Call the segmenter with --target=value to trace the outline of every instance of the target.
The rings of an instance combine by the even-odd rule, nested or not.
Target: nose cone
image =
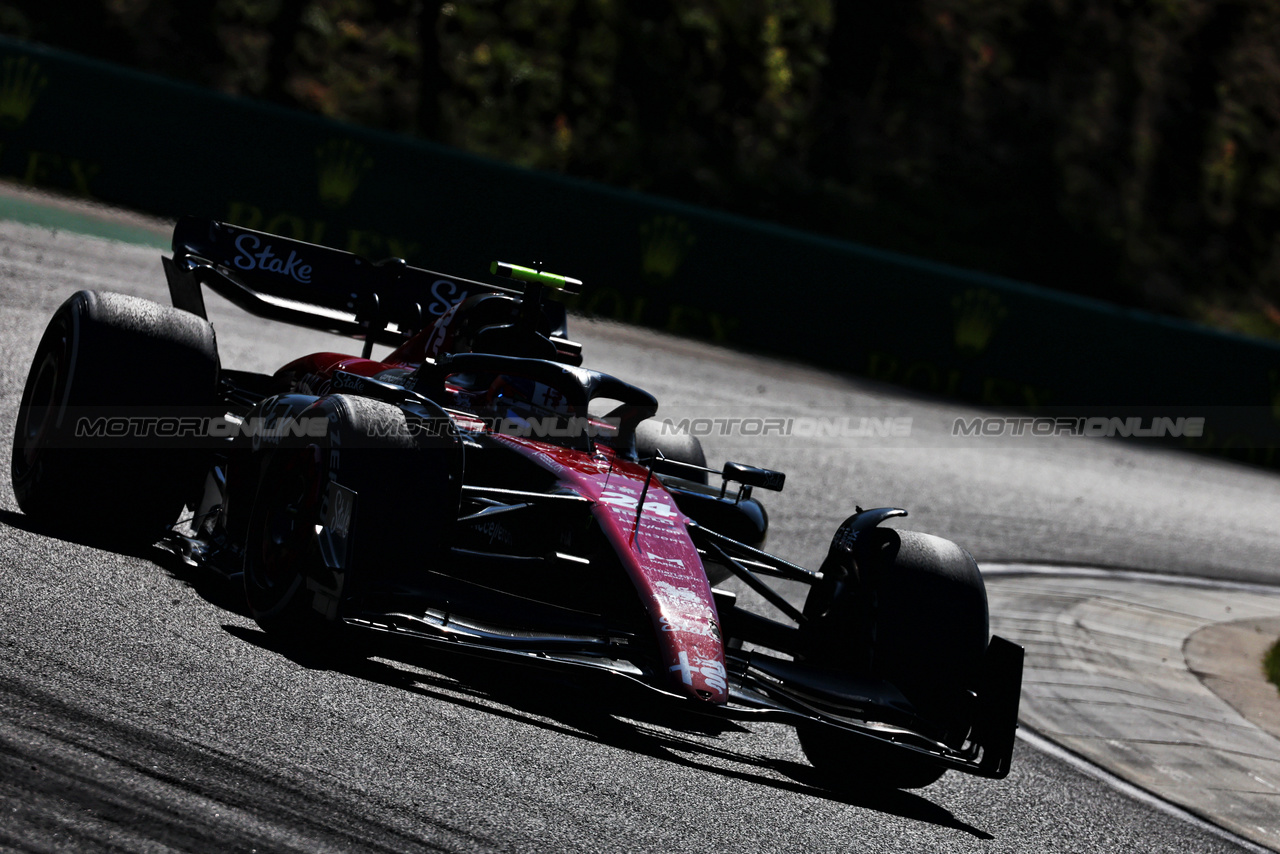
[[[682,649],[677,654],[677,659],[669,668],[675,685],[686,695],[695,700],[721,705],[728,701],[727,676],[723,662],[718,655],[703,655],[696,650],[692,652]]]

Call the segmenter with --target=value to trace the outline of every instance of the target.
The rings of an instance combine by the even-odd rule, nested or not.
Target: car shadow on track
[[[114,537],[108,534],[94,535],[73,532],[56,525],[36,521],[26,514],[9,510],[0,510],[0,524],[29,533],[153,563],[168,572],[176,579],[187,585],[203,599],[223,609],[247,618],[250,614],[239,586],[213,571],[192,566],[174,554],[150,542]]]
[[[0,523],[18,530],[67,542],[137,558],[150,559],[154,557],[154,547],[147,543],[115,537],[105,534],[95,536],[75,533],[56,525],[37,521],[23,513],[10,510],[0,510]]]
[[[669,705],[646,702],[645,693],[614,692],[613,702],[595,700],[599,695],[584,690],[583,680],[458,653],[432,654],[428,663],[419,656],[364,658],[353,655],[335,659],[300,653],[260,630],[227,624],[222,628],[241,640],[282,655],[304,667],[334,670],[351,676],[561,734],[586,740],[698,770],[779,790],[835,801],[904,818],[958,830],[984,840],[995,838],[988,833],[964,822],[943,807],[914,792],[889,789],[834,791],[824,786],[817,772],[806,763],[755,755],[712,743],[708,737],[750,732],[735,722],[720,718],[672,711]],[[390,651],[380,648],[370,652],[381,657]]]
[[[610,703],[591,701],[580,680],[510,664],[485,661],[461,654],[432,655],[428,663],[415,656],[377,658],[306,655],[257,629],[224,623],[223,629],[238,639],[286,657],[304,667],[329,670],[494,715],[513,721],[722,776],[797,794],[826,799],[955,830],[986,840],[993,836],[956,818],[950,811],[915,792],[879,789],[836,791],[824,786],[817,772],[807,763],[756,755],[713,743],[708,737],[749,732],[746,728],[726,719],[676,712],[669,705],[648,703],[646,693],[616,692],[616,684],[609,687],[617,699]],[[0,510],[0,524],[36,534],[153,562],[217,608],[242,617],[250,616],[237,581],[194,566],[160,547],[104,537],[68,536],[66,531],[34,522],[22,513]],[[382,657],[392,651],[381,648],[365,651]],[[552,686],[565,687],[563,691],[547,690]]]
[[[55,524],[36,521],[26,514],[8,510],[0,510],[0,524],[29,533],[153,563],[169,572],[172,576],[190,587],[206,601],[245,617],[250,616],[242,594],[237,585],[232,585],[216,573],[191,566],[174,554],[149,541],[116,537],[108,533],[91,534],[69,530]]]

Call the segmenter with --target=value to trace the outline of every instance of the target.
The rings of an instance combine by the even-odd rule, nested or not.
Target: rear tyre
[[[309,653],[333,654],[341,641],[340,621],[368,595],[406,590],[423,568],[442,558],[456,520],[461,482],[461,446],[455,438],[426,436],[414,431],[399,406],[356,396],[331,394],[296,414],[276,411],[267,416],[266,433],[289,433],[288,429],[277,430],[279,418],[290,417],[303,424],[317,418],[328,424],[324,436],[314,436],[302,429],[261,454],[259,482],[246,538],[243,581],[250,613],[264,630]]]
[[[700,440],[695,436],[687,434],[664,433],[659,422],[649,420],[640,422],[635,432],[636,453],[639,459],[656,459],[660,454],[668,461],[706,467],[706,459]],[[655,460],[652,468],[656,472],[704,484],[708,482],[707,473]]]
[[[926,735],[957,748],[969,735],[975,717],[975,692],[980,683],[988,635],[988,616],[985,589],[976,563],[969,553],[948,540],[915,532],[876,528],[864,533],[867,543],[859,549],[859,580],[835,589],[825,585],[813,588],[805,605],[811,662],[890,682],[908,699],[923,722]],[[946,770],[927,759],[832,730],[814,727],[799,730],[801,744],[813,765],[833,783],[918,788],[936,781]]]
[[[129,540],[154,540],[176,519],[185,501],[199,486],[207,455],[194,428],[178,436],[137,421],[140,416],[191,416],[188,428],[213,412],[219,365],[213,329],[206,319],[129,295],[83,291],[76,293],[55,312],[37,348],[20,403],[11,458],[12,483],[20,509],[35,520],[73,534]]]

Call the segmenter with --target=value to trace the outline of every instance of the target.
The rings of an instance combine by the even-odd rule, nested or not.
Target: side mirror
[[[726,482],[733,481],[749,487],[757,487],[772,491],[782,491],[785,483],[785,473],[746,465],[734,462],[726,462],[722,474]]]

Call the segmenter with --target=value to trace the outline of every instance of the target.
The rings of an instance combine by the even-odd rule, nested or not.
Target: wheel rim
[[[310,446],[277,461],[264,475],[263,482],[270,485],[271,491],[260,519],[258,536],[254,539],[255,559],[249,563],[250,578],[255,588],[265,594],[264,599],[275,602],[287,595],[305,574],[305,568],[314,550],[316,525],[319,519],[319,481],[317,467],[317,448]]]
[[[40,348],[37,365],[33,369],[33,380],[28,383],[28,395],[20,409],[14,439],[19,443],[20,454],[14,457],[21,462],[23,471],[29,471],[34,468],[49,438],[59,405],[58,394],[64,384],[63,379],[68,337],[64,328],[50,346]]]

